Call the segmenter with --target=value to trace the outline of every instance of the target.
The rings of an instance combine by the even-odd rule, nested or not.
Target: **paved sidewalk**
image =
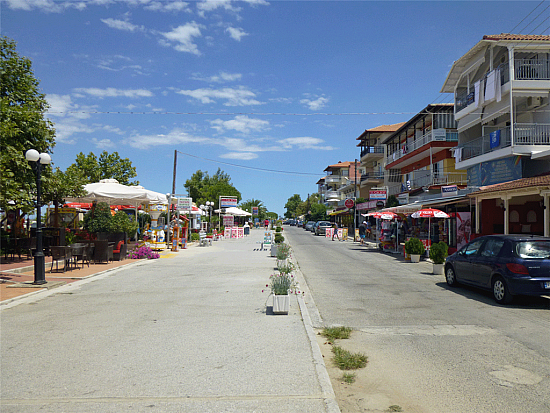
[[[292,296],[290,315],[273,315],[268,291],[262,293],[277,262],[267,249],[259,250],[264,230],[252,230],[251,235],[242,239],[218,241],[207,247],[194,246],[176,253],[166,253],[163,259],[136,262],[126,267],[109,269],[91,277],[16,300],[2,307],[1,366],[1,412],[108,412],[125,410],[155,412],[259,412],[340,413],[304,300],[301,296]],[[304,282],[298,272],[298,280],[303,286]]]

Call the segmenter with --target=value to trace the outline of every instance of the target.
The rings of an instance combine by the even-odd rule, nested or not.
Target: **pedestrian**
[[[367,227],[366,221],[363,221],[359,226],[359,230],[360,242],[362,246],[364,244],[364,240],[366,235]]]
[[[335,222],[332,227],[333,228],[332,241],[334,241],[334,237],[336,236],[336,238],[340,241],[338,233],[338,224]]]
[[[266,232],[268,229],[269,224],[269,220],[267,219],[265,219],[264,224]]]

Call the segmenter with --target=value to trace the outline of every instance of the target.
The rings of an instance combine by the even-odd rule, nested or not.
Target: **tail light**
[[[530,275],[529,274],[528,268],[523,265],[515,263],[507,263],[506,265],[507,269],[513,273],[526,275]]]

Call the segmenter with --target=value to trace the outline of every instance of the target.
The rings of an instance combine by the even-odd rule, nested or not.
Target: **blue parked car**
[[[446,259],[445,268],[446,283],[450,286],[454,286],[459,283],[471,285],[492,291],[494,299],[502,305],[511,302],[514,295],[528,295],[533,296],[550,295],[550,238],[541,236],[521,235],[490,235],[477,238],[472,241]]]

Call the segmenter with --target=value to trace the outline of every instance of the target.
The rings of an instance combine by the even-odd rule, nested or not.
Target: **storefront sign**
[[[230,197],[220,197],[220,208],[224,208],[237,207],[238,200],[236,199],[238,198]]]
[[[192,198],[178,198],[177,205],[177,210],[191,210],[192,208]]]
[[[409,193],[403,193],[398,195],[397,194],[397,199],[400,205],[405,205],[409,203]]]
[[[441,193],[442,197],[458,196],[458,189],[457,185],[450,185],[448,186],[442,186],[441,189]]]
[[[233,227],[234,225],[234,216],[232,215],[224,215],[223,218],[223,223],[224,227]]]
[[[349,198],[345,200],[344,205],[348,208],[350,209],[354,207],[355,203],[353,199],[351,198]]]
[[[522,178],[522,161],[521,156],[512,156],[512,157],[480,163],[467,169],[468,186],[483,186],[496,184],[516,180]]]
[[[254,216],[258,216],[259,214],[259,207],[252,207],[252,215]]]
[[[377,208],[377,201],[369,201],[367,202],[361,203],[356,205],[356,209],[359,210],[365,210]],[[383,201],[378,201],[378,202],[382,202],[382,207],[383,205]]]
[[[369,193],[369,199],[372,200],[386,200],[387,198],[387,194],[386,190],[370,190]]]

